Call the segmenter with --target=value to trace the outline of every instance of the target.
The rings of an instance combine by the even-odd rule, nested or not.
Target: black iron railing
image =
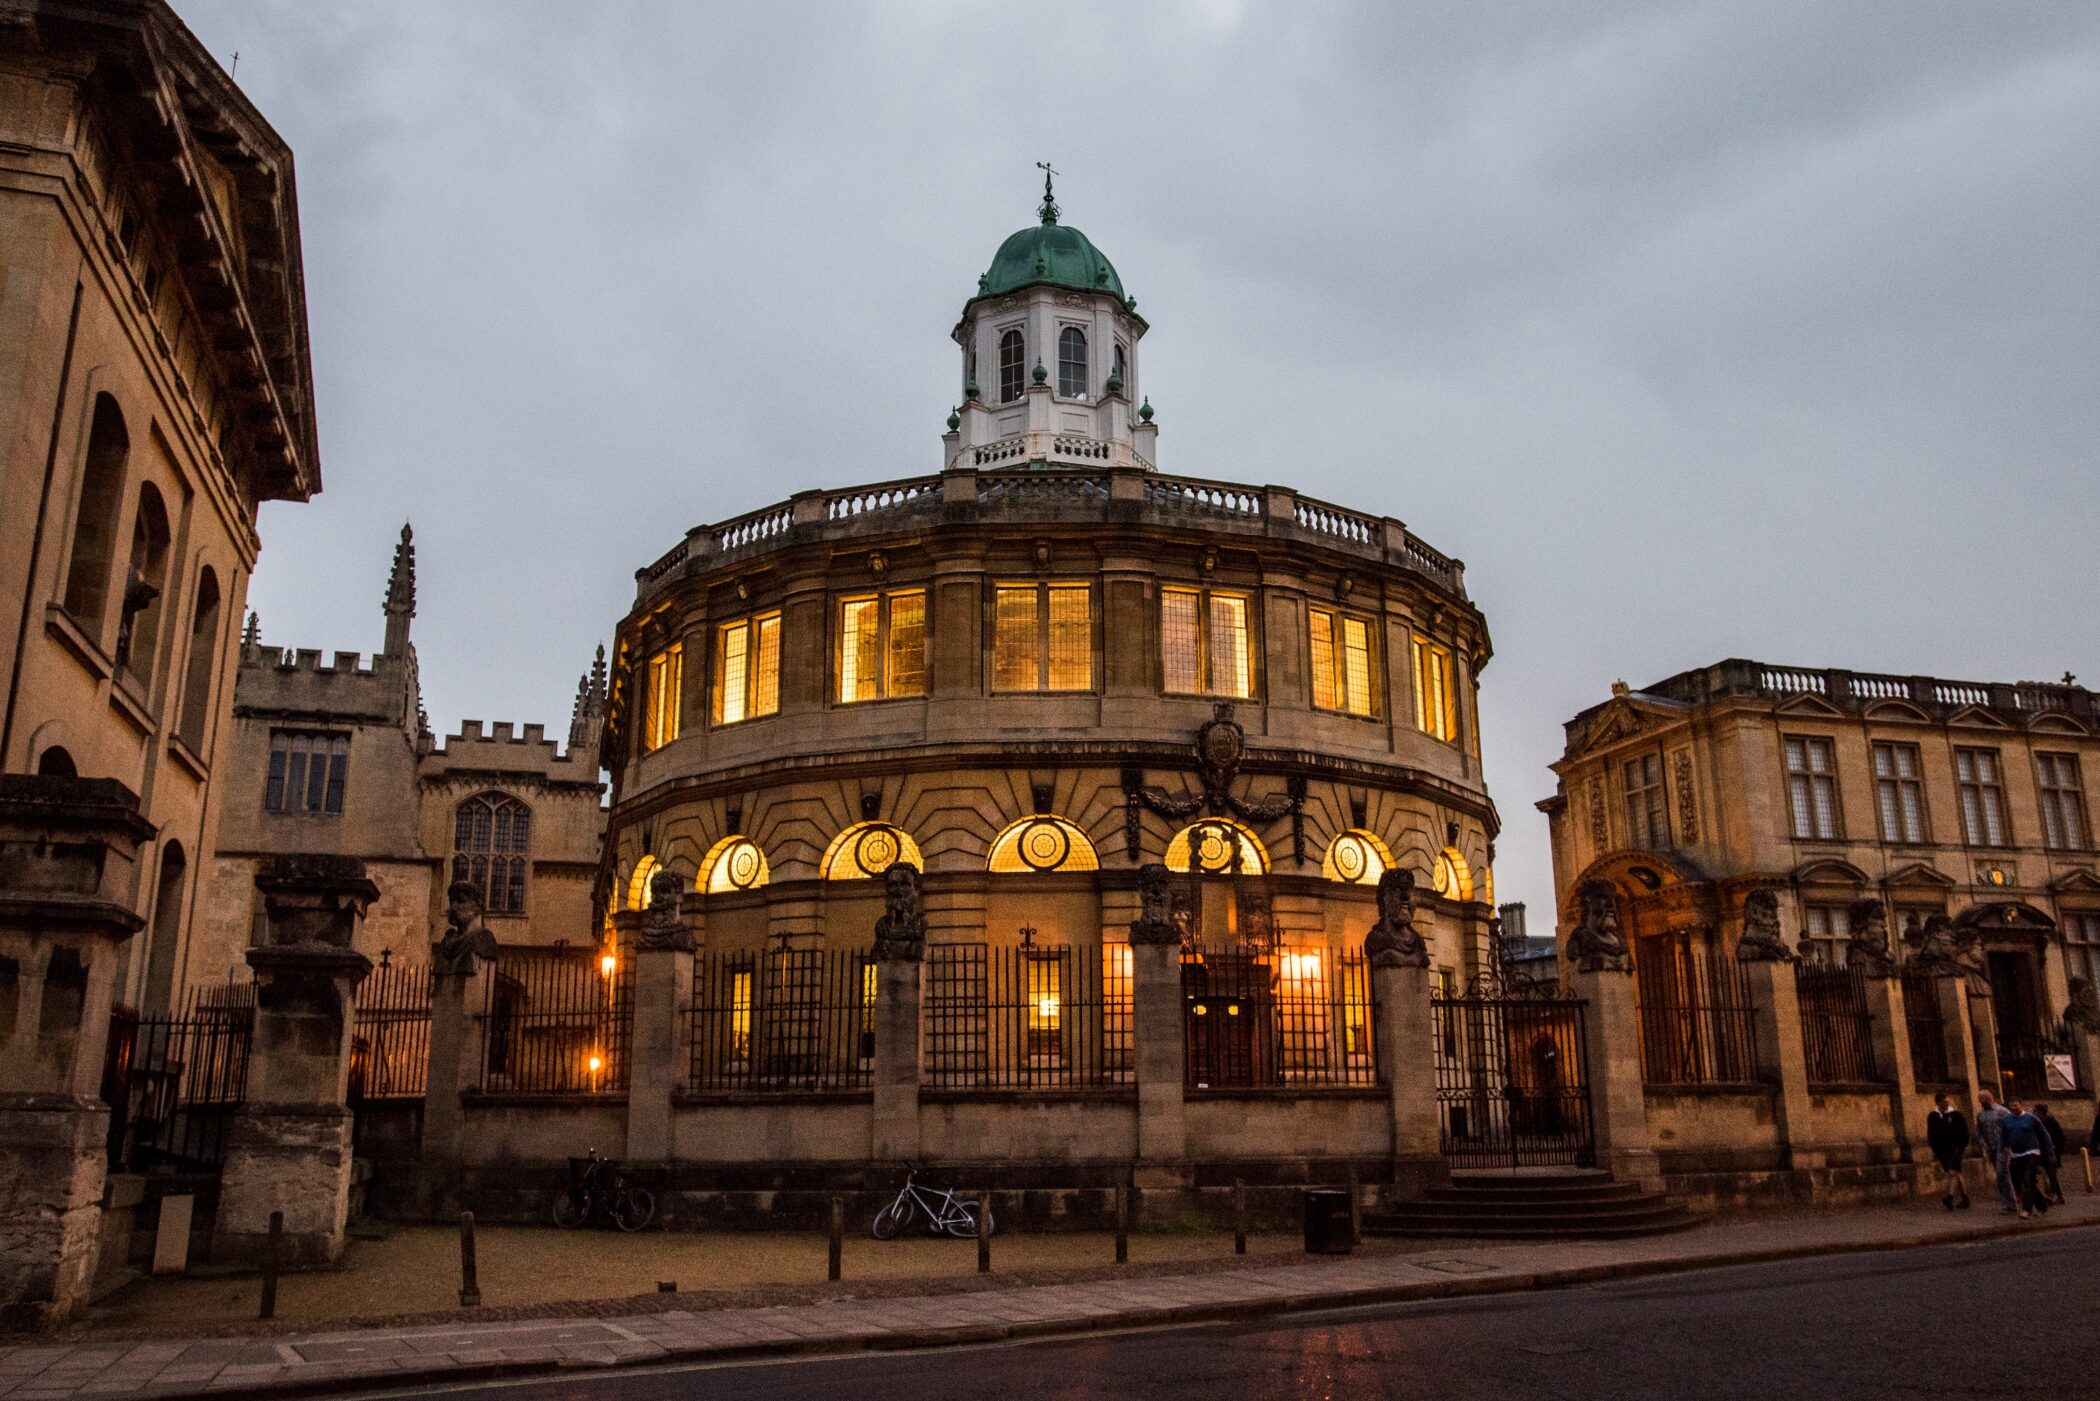
[[[877,967],[868,950],[779,949],[762,952],[702,952],[694,955],[693,1000],[688,1019],[691,1053],[689,1087],[696,1092],[770,1092],[859,1090],[869,1086],[874,1052]]]
[[[391,962],[376,968],[357,989],[348,1095],[353,1104],[423,1098],[427,1079],[430,1018],[430,969],[425,963]]]
[[[1440,995],[1432,999],[1433,1053],[1442,1155],[1453,1168],[1512,1168],[1595,1165],[1594,1129],[1587,1081],[1586,1004],[1546,983],[1507,991],[1479,985],[1467,995]]]
[[[1836,1085],[1876,1082],[1882,1078],[1873,1049],[1872,1025],[1863,970],[1806,959],[1795,965],[1796,986],[1806,1065],[1806,1078],[1810,1084]]]
[[[1760,1079],[1750,982],[1742,965],[1712,936],[1671,935],[1639,940],[1635,961],[1643,1078],[1651,1086],[1747,1083]]]
[[[1919,1085],[1950,1085],[1958,1079],[1949,1051],[1947,1031],[1940,998],[1940,979],[1928,973],[1905,970],[1900,978],[1914,1079]]]
[[[120,1006],[113,1011],[101,1091],[111,1110],[106,1149],[111,1171],[145,1172],[154,1170],[199,1171],[214,1169],[223,1162],[228,1126],[245,1099],[255,1008],[253,983],[233,983],[197,989],[171,1011],[143,1014]]]
[[[1117,1086],[1132,1082],[1133,1006],[1129,945],[992,947],[978,942],[929,945],[926,954],[923,994],[925,1041],[922,1082],[934,1089],[1034,1090]]]
[[[1377,1083],[1372,1049],[1370,979],[1364,956],[1319,948],[1267,950],[1242,946],[1236,948],[1190,947],[1182,955],[1186,1086],[1194,1091],[1282,1086],[1367,1086]]]
[[[2002,1095],[2016,1095],[2029,1099],[2075,1091],[2075,1069],[2071,1054],[2071,1038],[2061,1021],[2044,1026],[2024,1028],[2000,1024],[1996,1037]],[[2056,1067],[2055,1084],[2050,1073],[2052,1056]]]
[[[533,1094],[624,1095],[628,1086],[633,1006],[632,962],[592,948],[504,949],[486,974],[487,1002],[481,1021],[481,1090],[490,1093]]]

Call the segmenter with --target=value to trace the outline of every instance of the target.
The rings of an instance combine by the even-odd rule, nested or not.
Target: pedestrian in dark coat
[[[1949,1210],[1959,1208],[1966,1209],[1971,1205],[1962,1171],[1964,1158],[1971,1136],[1966,1117],[1953,1106],[1949,1095],[1943,1092],[1935,1096],[1934,1108],[1927,1114],[1926,1141],[1940,1172],[1943,1207]]]
[[[2068,1145],[2067,1131],[2044,1104],[2037,1103],[2031,1111],[2042,1122],[2048,1141],[2044,1146],[2042,1169],[2047,1181],[2049,1198],[2054,1204],[2061,1205],[2066,1203],[2059,1176],[2061,1162]]]

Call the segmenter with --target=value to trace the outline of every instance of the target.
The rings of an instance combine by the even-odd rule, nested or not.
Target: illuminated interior
[[[738,835],[723,838],[712,847],[702,861],[695,888],[710,894],[756,889],[769,884],[771,870],[762,850],[747,837]]]
[[[1024,873],[1062,870],[1097,871],[1100,863],[1094,846],[1077,826],[1061,818],[1039,814],[1011,824],[993,841],[987,860],[988,869],[995,873]]]
[[[1376,835],[1360,829],[1350,829],[1336,835],[1330,843],[1321,869],[1326,879],[1343,883],[1376,885],[1384,872],[1393,865],[1390,851]]]
[[[1168,845],[1164,862],[1170,871],[1187,873],[1193,865],[1202,873],[1263,875],[1269,872],[1269,859],[1259,839],[1243,825],[1226,818],[1206,818],[1178,832]]]
[[[901,829],[884,822],[861,822],[848,827],[833,840],[823,857],[821,872],[824,879],[845,880],[881,877],[890,865],[901,861],[923,872],[924,866],[921,851],[914,839]]]

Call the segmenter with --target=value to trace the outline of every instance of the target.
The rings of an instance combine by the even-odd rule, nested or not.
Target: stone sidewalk
[[[0,1349],[0,1396],[16,1401],[87,1397],[316,1393],[471,1380],[566,1368],[942,1345],[1155,1324],[1245,1318],[1309,1309],[1560,1286],[1671,1271],[1821,1254],[1906,1247],[2100,1224],[2100,1197],[2076,1195],[2042,1222],[2019,1223],[1983,1203],[1973,1212],[1944,1215],[1934,1202],[1735,1219],[1671,1235],[1618,1242],[1454,1243],[1429,1253],[1268,1264],[1215,1273],[1016,1287],[969,1293],[871,1299],[840,1298],[801,1306],[662,1311],[590,1318],[549,1318],[303,1332],[270,1337],[10,1345]]]

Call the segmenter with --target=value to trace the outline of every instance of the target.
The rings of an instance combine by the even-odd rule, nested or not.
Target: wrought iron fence
[[[430,970],[424,963],[390,962],[374,969],[357,990],[349,1078],[349,1097],[352,1103],[421,1099],[426,1091],[430,1021]]]
[[[113,1011],[101,1092],[111,1111],[106,1147],[111,1171],[144,1172],[159,1168],[189,1171],[213,1170],[223,1161],[227,1128],[245,1098],[255,1008],[253,983],[242,982],[197,989],[171,1011],[147,1015],[120,1006]]]
[[[1921,1085],[1944,1085],[1956,1083],[1957,1077],[1950,1056],[1940,994],[1939,978],[1929,973],[1905,969],[1901,976],[1901,994],[1903,998],[1914,1080]]]
[[[1371,1085],[1377,1081],[1372,1051],[1369,969],[1362,955],[1320,949],[1188,948],[1182,954],[1186,1086],[1191,1089],[1254,1088],[1285,1085]]]
[[[623,1095],[628,1087],[633,1005],[632,963],[593,948],[503,949],[486,976],[487,1002],[481,1021],[481,1089],[489,1093]]]
[[[1875,1082],[1881,1078],[1874,1055],[1871,1021],[1863,970],[1843,967],[1807,958],[1794,966],[1808,1081],[1812,1084],[1841,1084]]]
[[[1133,1011],[1130,949],[1126,943],[1089,948],[1038,946],[993,948],[981,943],[933,944],[926,950],[924,1004],[926,1039],[922,1079],[929,1088],[1027,1090],[1115,1086],[1132,1082]]]
[[[691,1058],[688,1086],[697,1092],[858,1090],[869,1086],[873,1059],[877,966],[868,950],[778,949],[764,952],[701,952],[694,955],[693,1001],[689,1016]]]
[[[1595,1143],[1587,1076],[1586,1003],[1547,983],[1502,989],[1489,979],[1458,996],[1447,982],[1432,1002],[1433,1053],[1442,1155],[1453,1168],[1506,1168],[1595,1165]]]
[[[1742,965],[1711,936],[1670,935],[1639,940],[1635,959],[1643,1080],[1654,1086],[1745,1083],[1759,1079],[1753,1007],[1749,980]]]
[[[2002,1093],[2030,1099],[2069,1092],[2061,1079],[2052,1085],[2049,1071],[2050,1057],[2069,1057],[2072,1043],[2067,1029],[2061,1021],[2041,1026],[2024,1028],[2002,1025],[1997,1029],[1996,1042]],[[2058,1059],[2059,1070],[2075,1078],[2075,1071],[2064,1060]]]

